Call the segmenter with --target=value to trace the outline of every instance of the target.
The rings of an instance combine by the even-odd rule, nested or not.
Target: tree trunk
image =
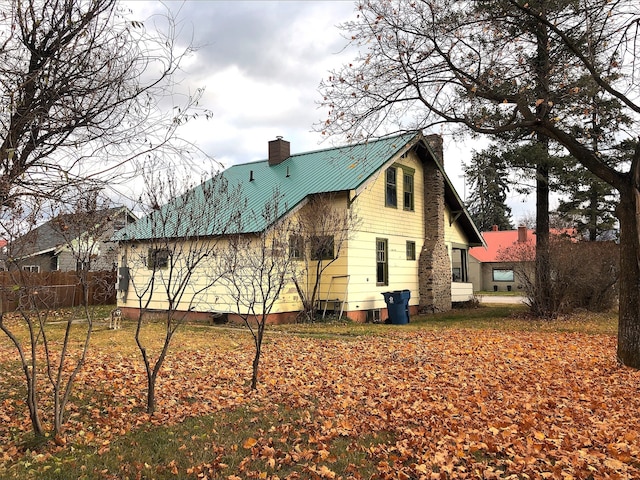
[[[255,354],[252,366],[252,372],[251,389],[256,391],[257,387],[258,378],[260,355],[261,357],[261,347],[263,336],[263,327],[258,325],[258,330],[257,334],[255,338]]]
[[[27,366],[24,366],[26,378],[27,378],[27,405],[28,407],[30,420],[33,428],[34,434],[39,437],[44,436],[44,431],[39,414],[39,408],[37,394],[37,387],[35,371],[35,364],[31,375],[29,374]]]
[[[536,165],[536,226],[535,285],[536,297],[535,314],[542,317],[549,317],[555,312],[552,303],[549,225],[549,137],[539,132],[536,139],[541,149],[541,156]],[[534,28],[536,37],[537,51],[535,65],[537,81],[535,88],[538,100],[536,108],[536,116],[541,119],[548,118],[550,110],[548,102],[550,98],[550,89],[551,65],[549,51],[549,35],[546,25],[541,22],[536,22]],[[542,16],[546,18],[545,0],[538,0],[536,8],[540,10]]]
[[[542,317],[550,317],[553,313],[550,267],[550,245],[549,222],[549,174],[548,161],[545,159],[538,162],[536,169],[536,228],[535,281],[535,314]],[[548,140],[540,142],[546,147]]]
[[[617,357],[619,362],[633,368],[640,369],[640,192],[637,187],[632,186],[620,191],[620,202],[617,209],[617,214],[620,224],[620,265],[618,338]]]
[[[589,231],[589,241],[596,241],[598,232],[598,203],[599,197],[597,189],[593,181],[590,187],[590,206],[589,204],[590,217],[589,219],[590,223],[588,231]]]
[[[155,374],[147,375],[147,383],[148,387],[147,398],[147,404],[146,411],[149,415],[153,415],[155,411],[156,404],[155,397],[155,382],[156,378]]]

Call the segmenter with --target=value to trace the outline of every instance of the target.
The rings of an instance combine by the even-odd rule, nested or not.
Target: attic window
[[[396,167],[389,167],[386,171],[386,187],[385,202],[385,206],[395,208],[397,208],[397,171]]]
[[[403,206],[404,210],[409,211],[414,211],[414,176],[412,171],[404,171],[403,176]]]

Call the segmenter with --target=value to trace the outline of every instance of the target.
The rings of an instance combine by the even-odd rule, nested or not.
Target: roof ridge
[[[358,143],[349,143],[338,146],[323,148],[301,152],[291,154],[288,158],[290,158],[327,152],[334,150],[336,151],[350,148],[359,147],[370,144],[374,144],[383,141],[388,141],[397,138],[409,137],[413,138],[421,131],[408,131],[406,132],[397,134],[393,134],[374,138]],[[247,162],[237,163],[230,166],[227,169],[240,166],[251,165],[268,162],[268,158],[249,161]]]

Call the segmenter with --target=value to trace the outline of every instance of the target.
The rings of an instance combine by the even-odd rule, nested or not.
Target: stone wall
[[[428,159],[424,167],[425,215],[424,219],[425,229],[425,241],[419,257],[419,283],[420,297],[419,304],[421,312],[436,312],[451,310],[451,272],[449,255],[444,240],[444,217],[445,213],[444,180],[442,173],[432,159]]]

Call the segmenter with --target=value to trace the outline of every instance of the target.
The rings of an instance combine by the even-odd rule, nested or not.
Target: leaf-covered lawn
[[[609,335],[526,332],[468,329],[410,330],[390,326],[377,335],[326,339],[276,332],[269,335],[264,346],[259,391],[252,394],[247,387],[253,353],[249,337],[240,332],[204,327],[181,333],[158,383],[159,413],[150,419],[143,413],[145,380],[138,356],[130,344],[131,331],[99,332],[89,360],[79,380],[67,430],[67,445],[33,453],[16,444],[29,429],[25,407],[15,387],[21,387],[17,366],[11,360],[13,353],[4,340],[0,344],[0,419],[0,478],[10,477],[28,468],[37,477],[56,468],[65,479],[65,468],[77,467],[69,448],[106,459],[104,465],[83,470],[85,478],[440,478],[595,478],[640,478],[640,373],[615,364],[615,338]],[[120,452],[124,441],[136,445],[135,434],[149,428],[149,422],[158,426],[157,436],[171,426],[189,442],[170,452],[173,457],[131,459]],[[192,417],[213,419],[211,423],[194,425]],[[116,453],[120,462],[108,463],[106,458]]]

